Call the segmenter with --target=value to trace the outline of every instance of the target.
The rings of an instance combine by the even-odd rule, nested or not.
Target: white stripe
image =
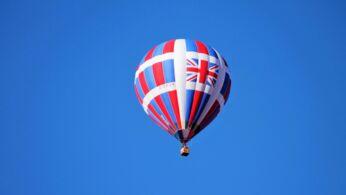
[[[156,56],[146,61],[141,65],[139,67],[137,71],[136,70],[135,78],[137,78],[139,74],[145,70],[147,68],[151,66],[156,63],[171,59],[173,59],[173,54],[171,51],[170,53],[166,53],[161,55]]]
[[[194,82],[186,82],[186,90],[194,90],[204,92],[210,94],[211,94],[212,90],[213,92],[213,87],[210,86],[202,83]]]
[[[224,80],[226,72],[227,72],[227,68],[223,62],[223,60],[220,60],[218,65],[220,66],[219,71],[218,78],[216,82],[216,86],[211,93],[212,94],[207,103],[200,117],[197,122],[196,129],[198,125],[199,125],[206,115],[211,108],[213,104],[215,101],[216,100],[219,102],[220,106],[220,111],[223,106],[224,102],[223,96],[220,93]],[[216,52],[219,59],[222,59],[221,55],[214,49],[215,53]]]
[[[179,108],[181,125],[182,129],[185,129],[185,122],[186,92],[186,43],[184,39],[177,39],[176,41],[175,39],[174,50],[174,66],[175,80],[177,91],[177,96]]]
[[[145,70],[146,68],[150,67],[154,64],[160,62],[164,62],[162,61],[173,59],[174,55],[174,53],[170,52],[171,53],[167,53],[160,55],[156,56],[148,60],[139,66],[138,70],[137,70],[135,75],[135,79],[138,78],[139,74]],[[186,58],[192,58],[206,60],[210,62],[210,63],[219,64],[219,60],[213,56],[209,56],[209,55],[196,52],[186,52]]]
[[[142,104],[143,108],[147,113],[148,109],[148,106],[154,98],[160,95],[176,89],[176,85],[175,82],[171,82],[169,83],[163,84],[154,88],[148,92],[144,98],[143,97],[143,102]],[[208,85],[205,85],[201,83],[198,83],[196,86],[196,82],[186,82],[186,89],[191,90],[201,91],[205,93],[211,94],[211,93],[213,90],[213,88]]]
[[[175,82],[169,82],[171,83],[166,83],[156,87],[148,92],[144,98],[143,97],[143,101],[142,106],[146,113],[148,113],[148,106],[153,99],[157,96],[162,94],[176,89],[176,87]]]

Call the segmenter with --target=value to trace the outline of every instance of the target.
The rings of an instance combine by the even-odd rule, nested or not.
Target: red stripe
[[[182,129],[180,116],[179,107],[178,105],[177,94],[176,90],[168,92],[170,100],[171,103],[173,108],[176,119],[178,124],[178,128],[181,129]]]
[[[158,96],[154,98],[154,99],[158,105],[164,115],[170,124],[173,128],[173,130],[176,130],[177,129],[168,112],[165,106],[161,97],[162,96]]]
[[[171,41],[167,41],[163,49],[163,53],[173,52],[174,50],[174,46],[175,40],[169,40]]]
[[[193,120],[198,110],[200,103],[201,100],[203,95],[203,92],[199,91],[195,91],[194,94],[192,106],[190,113],[188,127],[191,127]]]
[[[187,71],[196,72],[198,72],[199,69],[195,67],[187,67]]]
[[[217,74],[212,72],[208,72],[208,76],[210,76],[216,78],[217,78]]]
[[[162,62],[159,62],[157,63],[152,66],[153,68],[153,73],[156,85],[158,86],[165,83],[165,81],[163,71]]]
[[[145,96],[149,91],[149,88],[146,82],[144,74],[144,71],[140,73],[139,76],[139,82],[144,93]]]
[[[197,46],[198,52],[199,53],[201,53],[208,54],[208,50],[206,46],[206,45],[201,42],[196,40],[195,42]]]
[[[146,61],[151,58],[152,58],[152,55],[156,47],[156,46],[152,48],[147,54],[144,61]]]
[[[201,59],[200,66],[200,71],[199,69],[200,76],[199,81],[200,83],[204,83],[206,82],[206,78],[208,74],[208,61],[202,60]]]

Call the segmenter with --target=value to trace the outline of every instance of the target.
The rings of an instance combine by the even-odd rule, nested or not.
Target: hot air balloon
[[[134,82],[134,86],[137,97],[147,115],[160,127],[172,135],[182,143],[181,155],[186,157],[189,153],[189,149],[187,143],[210,123],[218,114],[222,109],[228,98],[231,87],[231,78],[227,63],[223,57],[213,48],[197,40],[181,39],[177,39],[164,42],[152,48],[143,58],[136,70]]]

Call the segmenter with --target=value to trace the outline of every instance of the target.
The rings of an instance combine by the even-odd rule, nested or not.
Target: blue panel
[[[225,94],[227,87],[230,81],[229,75],[227,74],[225,74],[225,78],[221,91],[220,92],[223,96]]]
[[[177,121],[174,114],[173,107],[172,107],[170,99],[168,93],[163,93],[165,94],[161,94],[161,97],[164,103],[164,105],[168,112],[171,118],[175,124],[177,126],[178,126],[177,123]]]
[[[175,81],[174,70],[174,61],[172,60],[165,60],[167,61],[163,61],[163,69],[165,81],[166,83],[173,82]]]
[[[145,79],[147,84],[149,88],[149,90],[151,90],[156,87],[156,85],[152,67],[149,67],[145,69],[144,72]]]
[[[153,53],[152,57],[159,55],[161,55],[163,53],[163,49],[166,42],[162,43],[156,47]]]
[[[191,109],[194,97],[194,94],[195,90],[186,90],[186,109],[185,107],[186,111],[185,115],[186,127],[188,126],[188,125]]]
[[[181,130],[179,131],[177,131],[174,135],[174,137],[180,141],[184,140],[183,134]]]
[[[190,40],[186,40],[186,47],[187,51],[193,51],[197,52],[198,51],[197,46],[195,42],[196,41]]]
[[[202,113],[210,97],[210,95],[206,93],[204,93],[198,109],[198,111],[194,119],[194,123],[198,123],[197,122],[200,117],[200,116]]]
[[[210,55],[216,58],[217,58],[217,55],[213,48],[207,45],[206,44],[209,54]]]

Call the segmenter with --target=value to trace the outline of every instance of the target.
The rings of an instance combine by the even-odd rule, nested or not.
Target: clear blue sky
[[[293,195],[342,195],[346,194],[346,18],[346,4],[342,1],[304,1],[300,0],[286,1],[218,1],[78,1],[65,0],[61,1],[1,1],[0,9],[0,195],[115,195],[175,195],[180,194]],[[221,113],[211,125],[191,141],[191,154],[187,159],[179,156],[179,143],[155,125],[144,113],[136,98],[133,87],[135,69],[144,54],[155,44],[174,38],[198,39],[215,47],[229,61],[233,79],[233,86],[229,100]]]

